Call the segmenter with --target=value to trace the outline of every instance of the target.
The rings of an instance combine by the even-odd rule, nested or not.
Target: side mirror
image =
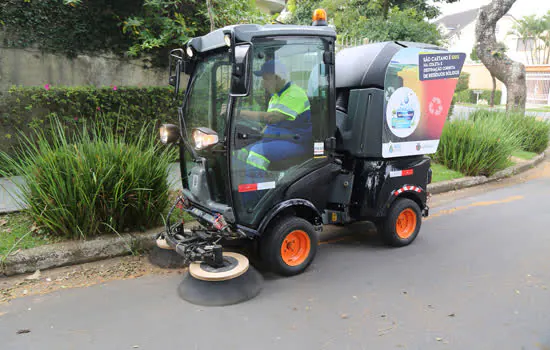
[[[181,77],[181,73],[183,66],[183,61],[184,53],[183,49],[175,49],[170,52],[169,61],[169,85],[176,87],[174,93],[176,97],[179,93]]]
[[[242,44],[234,47],[234,55],[232,71],[231,86],[230,93],[234,96],[246,96],[250,85],[251,75],[250,68],[251,44]]]

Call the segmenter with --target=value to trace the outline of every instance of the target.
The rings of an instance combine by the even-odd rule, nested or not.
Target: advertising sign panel
[[[466,57],[465,53],[457,53],[435,50],[430,50],[415,48],[404,48],[394,55],[386,71],[385,84],[384,128],[382,138],[382,156],[386,158],[414,155],[431,154],[436,152],[444,124],[447,118],[453,95]]]

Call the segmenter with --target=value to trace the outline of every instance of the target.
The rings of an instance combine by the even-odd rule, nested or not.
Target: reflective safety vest
[[[289,82],[277,93],[273,94],[269,102],[267,112],[278,112],[287,116],[287,119],[272,125],[267,125],[263,133],[264,140],[271,139],[277,139],[288,140],[299,143],[304,141],[300,138],[303,138],[308,134],[311,136],[311,118],[310,103],[306,92],[294,83]],[[267,153],[263,155],[253,151],[249,151],[245,149],[238,150],[237,158],[251,166],[262,170],[267,171],[271,162]],[[301,135],[298,139],[295,135]]]
[[[287,116],[287,120],[293,121],[299,116],[310,110],[310,103],[308,98],[306,92],[294,83],[289,82],[277,93],[273,94],[269,102],[267,112],[279,112]]]
[[[245,149],[242,149],[237,152],[237,158],[242,161],[251,166],[262,170],[267,171],[270,164],[270,160],[264,156],[258,153],[253,151],[249,151]]]

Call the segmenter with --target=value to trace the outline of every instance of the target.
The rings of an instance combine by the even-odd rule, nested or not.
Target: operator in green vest
[[[312,130],[310,102],[305,91],[300,87],[289,80],[289,73],[285,65],[277,60],[268,60],[262,66],[260,70],[254,72],[255,75],[262,78],[262,86],[271,96],[268,106],[267,111],[257,111],[243,110],[239,112],[242,117],[266,123],[261,140],[240,150],[237,157],[246,163],[246,182],[251,183],[257,183],[265,180],[267,172],[274,163],[279,163],[278,169],[286,169],[294,165],[298,165],[313,155],[312,142]]]

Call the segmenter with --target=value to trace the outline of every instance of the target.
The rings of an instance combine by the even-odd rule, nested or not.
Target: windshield
[[[207,127],[217,132],[221,142],[224,138],[226,122],[225,114],[222,111],[222,105],[227,103],[229,95],[229,90],[231,70],[228,53],[220,53],[205,58],[197,64],[196,70],[192,79],[187,101],[184,112],[186,128],[186,136],[193,145],[191,138],[192,133],[192,129],[199,127]]]

